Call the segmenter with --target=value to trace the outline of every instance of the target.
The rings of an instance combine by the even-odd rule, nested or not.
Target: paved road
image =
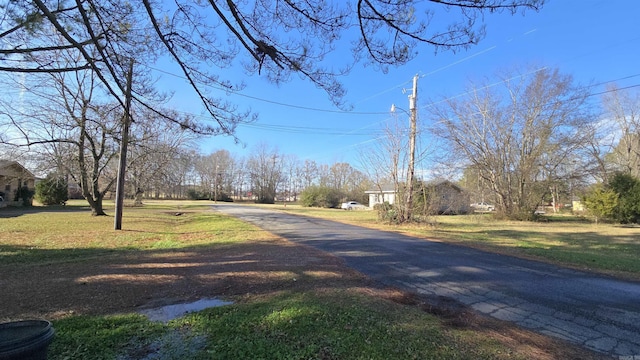
[[[411,237],[323,220],[287,214],[271,210],[238,205],[221,204],[214,207],[219,211],[235,216],[292,241],[312,246],[345,259],[348,265],[383,283],[423,294],[451,297],[482,313],[504,320],[511,321],[525,328],[580,344],[588,348],[624,359],[640,359],[640,284],[622,281],[549,265]]]

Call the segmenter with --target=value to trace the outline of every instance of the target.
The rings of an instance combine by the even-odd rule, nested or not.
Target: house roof
[[[458,185],[448,180],[437,179],[425,182],[425,186],[431,186],[435,187],[440,186],[448,186],[463,193],[464,189]],[[395,188],[393,184],[386,184],[379,187],[380,188],[365,191],[365,194],[395,193]]]
[[[392,184],[381,184],[383,185],[376,186],[376,188],[375,189],[367,190],[366,189],[365,194],[386,193],[395,193],[395,186]]]
[[[432,180],[424,183],[427,186],[435,186],[433,187],[442,186],[448,186],[461,192],[465,190],[460,186],[448,180],[436,179],[437,180]]]
[[[14,173],[7,170],[12,167],[17,167],[19,168],[21,172],[28,174],[30,177],[34,177],[33,173],[16,161],[0,159],[0,175],[11,175]]]

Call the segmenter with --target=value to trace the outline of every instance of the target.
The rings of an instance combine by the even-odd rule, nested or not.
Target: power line
[[[346,114],[361,115],[384,115],[388,112],[356,112],[308,107],[285,103],[249,95],[221,87],[217,87],[210,84],[202,84],[202,85],[214,88],[222,91],[229,92],[235,95],[263,102],[285,107],[318,112]],[[433,75],[454,66],[472,59],[478,56],[483,55],[497,48],[497,44],[490,47],[450,63],[435,70],[419,75],[422,77]],[[409,80],[359,100],[354,103],[357,104],[385,94],[412,82],[412,80]],[[183,76],[147,65],[142,65],[154,70],[181,79],[186,80]],[[537,29],[534,29],[526,32],[521,35],[525,36]]]
[[[340,110],[324,109],[310,107],[291,104],[275,101],[241,93],[240,92],[221,87],[219,87],[209,84],[199,84],[201,85],[213,88],[219,90],[231,93],[231,94],[263,102],[285,107],[292,108],[300,109],[310,111],[329,113],[334,113],[356,115],[377,115],[386,114],[386,112],[361,112]],[[185,80],[185,78],[179,75],[163,70],[147,65],[143,65],[153,70]]]
[[[631,85],[620,88],[606,90],[601,92],[589,94],[588,97],[594,96],[601,95],[622,90],[630,89],[633,88],[640,87],[640,84],[633,84],[635,85]]]
[[[431,107],[437,104],[441,103],[460,97],[467,95],[472,92],[479,90],[484,90],[501,84],[506,82],[527,76],[546,69],[548,67],[543,67],[532,71],[503,80],[486,85],[482,87],[451,96],[446,98],[426,105],[421,108],[424,109]],[[640,77],[640,72],[635,74],[626,76],[585,86],[581,89],[587,89],[624,80],[633,79],[631,78]],[[632,85],[621,88],[606,90],[601,92],[588,94],[586,97],[590,97],[594,96],[601,95],[619,90],[623,90],[633,88],[640,86],[640,84],[635,84],[637,85]]]
[[[257,129],[279,133],[293,133],[304,134],[325,135],[348,136],[379,136],[382,130],[361,131],[374,124],[372,124],[353,130],[343,129],[345,130],[339,130],[335,128],[311,127],[277,124],[242,123],[237,126]],[[508,79],[490,84],[481,88],[483,89],[496,86],[502,83],[529,75],[547,68],[543,67],[524,74],[514,76]],[[590,85],[583,88],[591,88],[622,80],[626,80],[640,76],[639,73]],[[607,90],[586,95],[586,97],[596,96],[620,90],[624,90],[633,88],[640,87],[640,83],[620,88]],[[448,100],[463,96],[470,92],[465,92],[422,107],[423,109]],[[187,112],[180,112],[191,115],[199,118],[203,118],[203,116]],[[381,113],[387,115],[389,113]]]
[[[494,45],[482,50],[474,53],[459,60],[457,60],[439,68],[420,75],[422,77],[430,76],[462,63],[472,59],[478,56],[483,55],[498,48],[498,45]],[[373,98],[384,94],[394,90],[407,84],[412,82],[412,80],[407,80],[407,81],[375,94],[360,100],[355,103],[357,104],[366,101]],[[536,29],[532,29],[522,34],[521,36],[526,36],[538,30]],[[511,42],[511,40],[508,41]]]
[[[264,124],[246,123],[244,124],[239,124],[239,126],[259,129],[269,131],[283,133],[300,133],[307,134],[330,135],[350,135],[355,136],[376,135],[380,134],[380,130],[373,130],[365,132],[356,132],[352,130],[343,130],[332,128],[306,127],[272,124]]]

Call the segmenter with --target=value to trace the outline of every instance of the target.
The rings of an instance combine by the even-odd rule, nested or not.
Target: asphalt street
[[[480,312],[496,318],[513,322],[525,328],[563,339],[624,360],[640,359],[640,284],[613,279],[533,261],[495,254],[459,246],[410,237],[395,233],[375,230],[324,220],[288,214],[275,210],[231,204],[217,204],[214,209],[249,222],[291,241],[317,248],[343,258],[349,266],[384,284],[423,294],[450,297]]]

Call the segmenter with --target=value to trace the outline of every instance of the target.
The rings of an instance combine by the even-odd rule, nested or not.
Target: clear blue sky
[[[389,111],[392,104],[408,110],[408,100],[402,89],[411,87],[411,81],[415,73],[419,75],[418,109],[426,107],[430,99],[462,93],[468,79],[480,79],[491,75],[502,68],[531,64],[559,68],[563,73],[572,74],[579,83],[602,82],[620,79],[617,83],[620,87],[640,84],[640,0],[551,0],[540,12],[528,12],[524,15],[489,14],[484,17],[488,35],[477,45],[457,53],[447,52],[434,53],[434,49],[425,45],[419,48],[420,56],[408,64],[399,68],[392,68],[386,75],[370,67],[359,66],[348,76],[341,79],[348,91],[346,100],[354,107],[350,113],[342,113],[332,105],[325,93],[306,81],[296,79],[277,87],[258,75],[249,77],[240,69],[232,69],[221,75],[235,81],[244,80],[248,86],[240,94],[229,94],[228,100],[259,113],[259,121],[238,127],[237,136],[247,146],[237,145],[230,138],[212,137],[200,141],[201,151],[206,153],[225,148],[234,154],[245,156],[260,142],[277,147],[282,154],[296,154],[301,160],[312,159],[320,163],[332,164],[337,161],[346,161],[359,168],[357,156],[363,145],[376,138],[383,122],[391,116]],[[177,92],[172,102],[176,108],[199,114],[198,102],[172,85]],[[180,80],[165,78],[173,85]],[[593,92],[604,91],[602,86],[594,88]]]

